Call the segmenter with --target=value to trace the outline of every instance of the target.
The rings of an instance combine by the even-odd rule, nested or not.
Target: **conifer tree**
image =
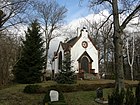
[[[15,80],[19,83],[32,83],[41,82],[41,80],[42,72],[41,72],[43,69],[45,56],[44,58],[44,51],[45,51],[43,47],[44,42],[42,38],[42,33],[40,31],[40,26],[36,19],[35,21],[34,20],[31,24],[28,28],[27,32],[25,32],[26,36],[25,35],[25,40],[23,40],[21,56],[20,56],[19,60],[14,68]]]
[[[62,67],[60,71],[59,72],[58,76],[56,78],[56,82],[62,84],[72,84],[76,82],[75,79],[75,75],[74,77],[75,71],[72,70],[71,62],[72,64],[71,58],[69,53],[67,53],[64,58],[63,62],[62,63]]]

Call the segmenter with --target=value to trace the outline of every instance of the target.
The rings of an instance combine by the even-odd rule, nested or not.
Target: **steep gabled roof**
[[[61,41],[61,45],[64,50],[65,51],[71,50],[70,49],[70,45],[67,43],[62,43]]]
[[[81,38],[82,34],[83,29],[85,29],[87,28],[83,28],[82,30],[81,28],[81,32],[80,35],[73,38],[66,42],[67,43],[60,42],[59,46],[57,50],[58,50],[61,45],[62,47],[64,51],[64,52],[69,50],[70,52],[70,48],[74,46],[77,41]],[[94,44],[92,37],[88,35],[89,40],[90,40],[93,45],[93,47],[94,45],[96,49],[97,49],[95,45]],[[87,30],[86,31],[87,33]]]
[[[71,50],[70,49],[72,46],[73,48],[73,45],[77,42],[80,37],[81,36],[77,37],[77,36],[73,38],[66,42],[67,43],[60,42],[61,45],[64,50],[65,51]]]
[[[78,60],[79,62],[84,55],[88,57],[90,60],[90,62],[93,62],[92,58],[91,58],[87,52],[86,51],[78,58],[77,62]]]
[[[80,37],[81,36],[77,37],[77,36],[73,38],[67,42],[68,44],[72,46],[77,42]]]
[[[67,50],[75,45],[76,42],[80,39],[81,35],[78,37],[77,36],[71,39],[65,43],[62,43],[61,41],[62,48],[65,50]],[[97,50],[97,47],[96,47],[94,42],[93,41],[92,37],[88,35],[89,40],[90,40],[93,45],[93,47],[94,45]]]

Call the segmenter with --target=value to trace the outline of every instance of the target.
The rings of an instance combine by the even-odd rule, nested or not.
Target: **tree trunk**
[[[107,69],[107,51],[105,50],[107,50],[106,46],[106,42],[105,40],[104,47],[104,68],[105,74],[108,74]]]
[[[130,61],[129,48],[129,44],[128,43],[129,43],[127,39],[127,52],[128,59],[128,63],[130,67],[131,76],[132,82],[134,78],[133,75],[133,70],[134,56],[135,49],[134,40],[134,35],[133,33],[133,37],[132,50],[132,54],[131,63]]]
[[[44,62],[46,62],[45,69],[45,73],[47,69],[48,59],[48,52],[49,48],[48,45],[48,41],[46,39],[46,59],[45,57],[46,61]]]
[[[52,38],[46,40],[46,66],[45,70],[49,69],[48,68],[47,66],[48,62],[48,56],[49,48],[51,39]]]
[[[50,43],[51,39],[50,41],[46,36],[46,42],[45,40],[46,44],[45,51],[46,56],[44,57],[46,57],[45,60],[45,64],[43,77],[43,81],[46,80],[47,71],[48,67],[48,55]],[[46,35],[47,35],[47,34],[46,33]]]
[[[132,82],[134,80],[133,73],[133,65],[130,66],[131,70],[131,76]]]
[[[115,65],[115,74],[116,78],[115,76],[116,82],[116,88],[120,89],[119,90],[119,93],[123,88],[124,90],[124,78],[123,63],[123,50],[122,46],[123,44],[123,40],[122,38],[123,32],[120,27],[119,20],[119,16],[118,7],[117,0],[113,0],[112,3],[113,7],[112,5],[113,9],[113,13],[114,27],[114,33],[113,37],[114,49]]]

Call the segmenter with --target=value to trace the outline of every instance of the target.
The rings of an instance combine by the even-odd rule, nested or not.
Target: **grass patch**
[[[97,103],[93,100],[96,98],[96,92],[94,91],[81,91],[79,92],[65,93],[64,94],[65,99],[68,105],[101,105]],[[107,99],[109,93],[110,95],[112,91],[112,89],[105,89],[103,90],[104,94],[104,98]]]
[[[39,105],[40,101],[45,96],[42,94],[35,94],[37,95],[33,94],[35,95],[27,94],[23,93],[23,91],[24,85],[15,85],[17,86],[12,86],[12,87],[1,90],[0,91],[0,105]]]
[[[23,93],[23,90],[27,84],[12,84],[14,85],[4,87],[0,89],[0,105],[41,105],[43,99],[45,95],[45,93],[43,94],[29,94]],[[80,91],[76,92],[64,93],[64,95],[65,99],[68,104],[69,105],[100,105],[94,102],[94,98],[96,97],[96,92],[94,91]],[[113,80],[94,80],[90,81],[86,80],[81,80],[83,81],[77,81],[78,86],[80,84],[84,85],[85,84],[103,84],[112,83],[116,82]],[[56,85],[57,83],[53,81],[47,81],[42,83],[38,83],[35,85],[41,85],[43,87],[51,86],[52,85]],[[104,97],[106,97],[111,92],[110,89],[104,89]],[[138,84],[138,81],[125,81],[126,84],[130,84],[134,85]]]
[[[29,85],[27,84],[14,84],[16,85],[12,85],[8,87],[4,88],[0,90],[0,105],[41,105],[42,101],[44,97],[45,93],[43,94],[29,94],[23,93],[23,89],[24,89],[26,85]],[[48,82],[38,83],[37,84],[42,86],[43,87],[49,86],[57,83],[53,82],[54,81],[46,81]]]

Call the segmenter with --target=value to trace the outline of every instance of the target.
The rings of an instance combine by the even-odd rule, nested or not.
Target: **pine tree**
[[[71,61],[72,63],[70,56],[70,55],[71,54],[67,53],[64,58],[64,59],[62,63],[62,68],[59,72],[59,73],[56,78],[56,82],[62,84],[72,84],[76,82],[75,79],[75,74],[74,76],[75,72],[73,71],[72,70]]]
[[[21,57],[20,57],[18,62],[14,68],[15,80],[20,83],[32,83],[41,82],[41,78],[42,74],[41,72],[43,69],[45,56],[44,58],[44,51],[45,51],[43,47],[44,42],[42,38],[42,35],[40,31],[40,26],[36,19],[35,21],[31,23],[31,26],[29,26],[27,32],[25,32],[26,36],[25,35],[25,40],[23,41],[22,48]]]

